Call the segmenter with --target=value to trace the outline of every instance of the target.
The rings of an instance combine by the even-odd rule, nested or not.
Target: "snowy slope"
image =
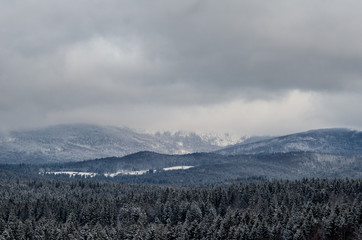
[[[82,124],[74,124],[70,125],[59,125],[40,129],[23,131],[14,131],[6,133],[0,133],[0,163],[36,163],[77,161],[114,156],[118,157],[141,151],[151,151],[168,154],[181,154],[195,152],[205,152],[214,151],[230,143],[235,143],[235,140],[225,136],[221,137],[214,135],[200,135],[193,133],[183,133],[179,132],[173,133],[164,133],[150,134],[142,133],[126,128],[121,128],[109,126],[101,126]]]
[[[311,152],[346,155],[355,155],[362,156],[362,132],[346,129],[321,129],[319,130],[315,130],[283,136],[270,138],[255,142],[248,143],[246,142],[242,143],[216,151],[217,153],[227,155],[251,154],[262,153],[275,153],[298,152]]]

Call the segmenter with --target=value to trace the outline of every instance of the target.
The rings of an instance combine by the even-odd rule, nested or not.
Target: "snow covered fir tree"
[[[237,183],[204,187],[187,187],[121,184],[117,183],[91,180],[57,180],[45,178],[31,178],[12,174],[8,172],[1,172],[0,191],[0,239],[174,239],[252,239],[256,240],[273,239],[335,239],[362,239],[362,181],[346,179],[333,180],[321,179],[305,179],[294,181],[280,180],[245,183]]]

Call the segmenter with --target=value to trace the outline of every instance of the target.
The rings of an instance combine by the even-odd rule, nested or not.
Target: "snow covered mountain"
[[[227,135],[220,137],[216,135],[199,135],[195,133],[184,133],[180,132],[172,133],[167,132],[163,133],[150,134],[137,132],[128,128],[121,128],[109,126],[102,126],[82,124],[73,124],[71,125],[58,125],[41,129],[22,131],[13,131],[6,133],[0,133],[0,163],[36,163],[77,161],[114,156],[118,157],[141,151],[151,151],[168,154],[181,154],[195,152],[210,152],[232,143],[239,142]]]
[[[0,164],[0,168],[23,173],[55,177],[92,177],[104,179],[112,179],[116,181],[138,183],[168,183],[172,184],[197,183],[207,183],[244,178],[256,178],[261,177],[269,179],[279,178],[292,179],[307,177],[324,177],[328,178],[341,177],[360,178],[362,174],[362,132],[345,129],[329,129],[315,130],[278,137],[267,137],[247,139],[242,143],[221,149],[220,143],[225,144],[226,140],[222,141],[215,136],[202,136],[192,133],[162,133],[152,134],[140,133],[127,128],[105,127],[90,125],[60,125],[37,130],[17,132],[11,132],[0,137],[0,163],[29,163],[31,164],[8,165]],[[202,153],[180,154],[184,152],[204,152]],[[232,140],[226,138],[228,143]],[[79,160],[95,159],[87,161]]]
[[[241,143],[216,151],[217,153],[225,155],[256,154],[259,153],[275,153],[298,152],[312,152],[329,154],[362,156],[362,132],[348,129],[318,129],[320,130],[315,130],[283,136],[264,139],[254,142],[247,142]]]

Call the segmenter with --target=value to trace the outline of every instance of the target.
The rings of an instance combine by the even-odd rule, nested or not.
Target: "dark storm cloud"
[[[103,1],[96,0],[62,1],[7,1],[0,1],[0,120],[9,124],[19,121],[20,126],[26,112],[29,121],[37,122],[41,119],[50,118],[82,109],[94,107],[94,112],[106,105],[111,106],[107,114],[141,106],[151,109],[195,106],[204,107],[240,101],[276,101],[294,91],[334,94],[360,93],[362,89],[361,78],[362,51],[361,2],[351,0],[343,1],[296,1],[254,1],[250,0],[232,1]],[[89,118],[93,115],[84,113]]]

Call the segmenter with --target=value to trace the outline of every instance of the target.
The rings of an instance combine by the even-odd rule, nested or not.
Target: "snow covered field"
[[[174,167],[163,168],[164,171],[177,170],[184,170],[189,169],[195,167],[193,166],[172,166]]]

